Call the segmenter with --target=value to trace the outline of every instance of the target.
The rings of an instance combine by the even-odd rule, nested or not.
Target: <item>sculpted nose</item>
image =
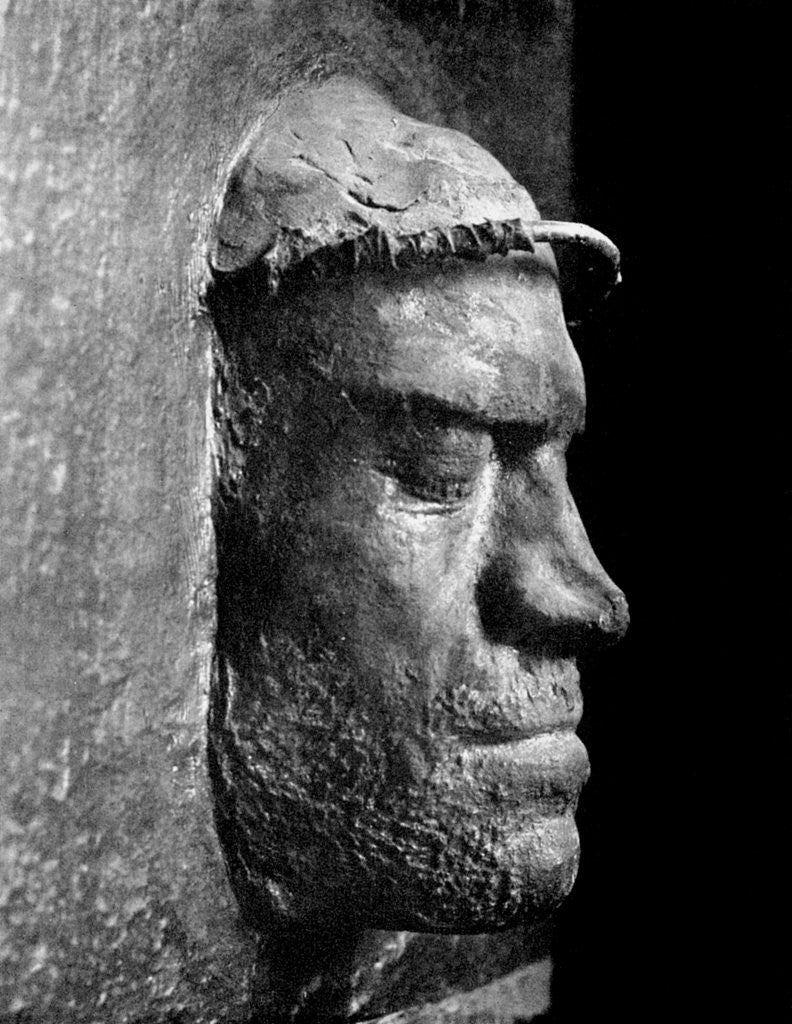
[[[573,654],[620,640],[629,625],[627,601],[596,558],[564,478],[510,480],[499,496],[491,547],[477,582],[478,609],[483,628],[493,641],[537,653]]]

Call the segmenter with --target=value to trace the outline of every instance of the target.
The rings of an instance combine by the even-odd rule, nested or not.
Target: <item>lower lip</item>
[[[505,796],[512,794],[521,801],[568,801],[576,799],[589,776],[590,768],[587,751],[580,739],[571,731],[563,731],[539,734],[525,739],[494,743],[466,744],[458,756],[458,765],[487,788],[496,787]]]

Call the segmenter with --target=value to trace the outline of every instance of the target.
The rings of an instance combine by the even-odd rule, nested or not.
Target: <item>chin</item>
[[[443,845],[432,842],[422,849],[417,843],[405,844],[400,836],[387,854],[381,845],[364,851],[358,847],[359,859],[354,863],[344,857],[318,877],[315,872],[274,882],[272,874],[265,888],[270,897],[277,895],[276,905],[270,902],[270,911],[295,923],[310,921],[334,928],[391,930],[456,934],[479,934],[542,924],[559,906],[573,887],[579,863],[579,838],[571,813],[539,817],[506,835],[502,825],[446,831]]]
[[[233,728],[214,728],[211,747],[218,825],[241,908],[254,927],[275,921],[286,927],[353,930],[364,928],[459,934],[491,932],[542,923],[572,889],[578,866],[579,841],[573,815],[589,769],[584,747],[571,733],[479,748],[449,744],[424,762],[409,756],[411,748],[388,748],[386,742],[336,741],[335,757],[329,762],[323,731],[309,748],[302,725],[292,732],[271,725],[257,691],[233,718]],[[342,739],[351,732],[350,724],[332,720],[321,726]]]
[[[568,895],[576,877],[579,858],[578,833],[570,810],[562,814],[530,816],[519,828],[508,828],[503,821],[438,830],[427,826],[426,844],[418,843],[414,832],[408,841],[403,833],[364,846],[338,834],[325,836],[335,849],[336,859],[331,863],[326,846],[322,856],[301,857],[301,870],[294,872],[283,862],[247,861],[246,880],[255,880],[254,916],[292,927],[351,931],[369,929],[456,934],[479,934],[542,924]]]
[[[487,836],[487,829],[475,836],[471,828],[451,839],[433,871],[416,871],[411,877],[404,866],[395,867],[380,892],[383,898],[368,923],[369,927],[415,931],[459,934],[492,932],[541,924],[555,911],[572,890],[579,864],[579,839],[572,813],[538,817],[506,837]]]

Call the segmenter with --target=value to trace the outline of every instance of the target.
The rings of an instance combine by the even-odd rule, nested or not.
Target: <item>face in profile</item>
[[[224,481],[218,508],[220,602],[218,664],[211,732],[221,827],[241,901],[253,915],[274,914],[287,921],[429,931],[486,932],[542,918],[570,890],[577,869],[578,841],[573,815],[589,769],[586,751],[574,732],[583,710],[576,659],[582,651],[620,636],[627,622],[625,599],[599,566],[566,484],[565,451],[584,423],[585,397],[581,366],[566,332],[552,257],[543,245],[535,255],[495,256],[476,263],[452,259],[414,270],[369,270],[287,291],[248,319],[227,370],[222,422],[236,424],[226,443]]]

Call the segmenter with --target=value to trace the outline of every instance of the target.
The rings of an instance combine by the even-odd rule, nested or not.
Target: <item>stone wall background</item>
[[[508,4],[309,3],[305,0],[11,0],[2,5],[0,188],[1,325],[0,503],[0,1017],[19,1022],[245,1020],[253,957],[253,941],[239,926],[213,827],[203,751],[213,621],[213,543],[209,517],[212,471],[209,425],[211,331],[200,302],[204,265],[201,242],[223,171],[263,100],[289,82],[337,68],[364,75],[391,90],[406,113],[467,129],[533,189],[547,216],[570,216],[569,82],[571,8],[567,1]]]

